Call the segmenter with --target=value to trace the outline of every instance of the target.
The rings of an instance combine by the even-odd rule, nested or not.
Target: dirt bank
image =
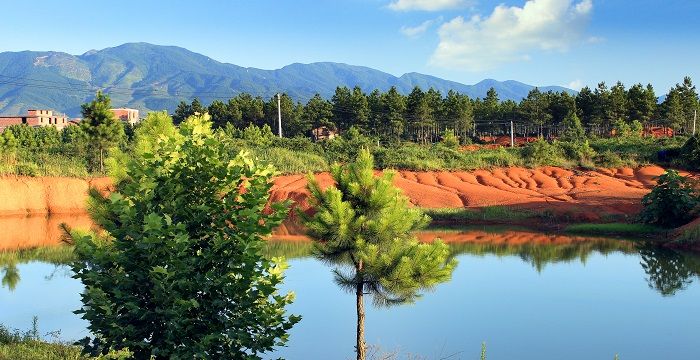
[[[414,205],[427,208],[474,208],[499,205],[576,214],[583,219],[594,221],[604,214],[634,214],[639,210],[641,197],[645,195],[655,183],[654,177],[663,173],[663,169],[656,166],[638,168],[601,169],[593,171],[570,170],[553,167],[530,169],[512,167],[486,170],[451,172],[423,172],[399,171],[395,179],[395,184],[404,191]],[[54,177],[33,178],[27,177],[1,177],[0,182],[0,215],[77,214],[85,213],[86,191],[91,185],[103,190],[109,188],[109,178],[99,178],[90,180]],[[276,201],[290,199],[304,210],[309,209],[305,175],[291,175],[277,177],[272,188],[271,200]],[[323,188],[333,183],[329,173],[321,173],[316,176]]]
[[[605,215],[634,214],[640,209],[640,200],[655,184],[655,177],[663,173],[665,169],[655,166],[638,168],[600,169],[592,171],[570,170],[553,167],[530,169],[512,167],[499,169],[455,172],[423,172],[399,171],[395,179],[395,184],[402,189],[414,205],[426,208],[476,208],[488,206],[514,206],[519,208],[572,214],[582,220],[595,221]],[[291,199],[304,210],[308,209],[305,175],[291,175],[277,178],[272,189],[272,201]],[[330,174],[325,173],[316,175],[322,187],[332,184]]]
[[[72,228],[81,229],[89,229],[94,225],[88,215],[72,214],[68,215],[57,215],[47,216],[43,215],[29,216],[20,216],[0,217],[0,252],[4,251],[38,247],[59,245],[61,243],[62,233],[59,227],[64,222]]]

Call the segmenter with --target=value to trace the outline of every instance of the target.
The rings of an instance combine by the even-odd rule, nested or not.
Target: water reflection
[[[419,240],[429,242],[439,238],[449,244],[454,256],[462,255],[508,257],[516,257],[529,264],[538,272],[542,272],[547,265],[575,261],[585,264],[588,258],[594,254],[607,255],[617,253],[640,257],[640,263],[649,287],[666,297],[670,297],[685,289],[694,281],[700,280],[700,258],[698,254],[688,253],[617,239],[596,238],[542,233],[525,229],[480,226],[455,229],[431,229],[417,234]],[[0,263],[1,286],[13,291],[21,280],[21,275],[17,265],[33,262],[52,264],[57,268],[50,275],[69,276],[66,266],[73,258],[71,247],[61,245],[59,226],[62,222],[77,228],[88,228],[93,225],[88,216],[60,216],[40,217],[22,217],[0,218]],[[265,252],[267,256],[283,256],[289,259],[313,257],[313,243],[303,236],[299,226],[286,224],[278,230],[268,242]]]

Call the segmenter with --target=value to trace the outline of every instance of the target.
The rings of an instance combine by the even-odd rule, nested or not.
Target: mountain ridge
[[[21,114],[29,108],[48,108],[76,117],[80,112],[80,105],[90,99],[99,88],[111,95],[114,107],[132,107],[142,111],[157,110],[173,110],[182,99],[188,101],[197,96],[205,104],[217,99],[227,99],[244,92],[267,99],[278,92],[287,92],[295,101],[307,102],[316,92],[329,99],[337,86],[359,87],[368,93],[375,89],[385,91],[394,86],[405,95],[416,86],[426,89],[432,87],[444,93],[455,90],[473,97],[484,97],[489,87],[494,87],[502,100],[521,100],[534,86],[513,80],[501,81],[486,79],[472,86],[424,74],[412,72],[397,76],[369,67],[333,62],[293,63],[278,69],[267,70],[220,62],[209,57],[178,46],[156,45],[140,42],[123,44],[99,50],[90,50],[78,56],[58,51],[25,51],[0,53],[0,114],[8,115]],[[541,90],[576,92],[559,86],[543,86]]]

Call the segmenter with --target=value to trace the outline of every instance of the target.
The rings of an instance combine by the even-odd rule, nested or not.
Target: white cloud
[[[565,51],[572,45],[581,41],[582,36],[591,14],[593,5],[592,0],[582,0],[576,3],[572,0],[528,0],[523,7],[498,5],[486,19],[476,15],[467,20],[460,16],[445,23],[438,30],[440,41],[430,60],[431,64],[440,67],[476,71],[488,69],[508,62],[528,60],[530,51],[545,50],[554,50]]]
[[[575,80],[565,85],[563,85],[567,88],[578,91],[584,87],[585,85],[582,80],[578,79]]]
[[[413,10],[432,11],[437,11],[451,9],[461,8],[469,6],[472,2],[469,0],[395,0],[388,5],[389,9],[396,11],[409,11]]]
[[[439,17],[436,19],[428,20],[414,27],[409,27],[405,26],[401,27],[400,32],[404,35],[408,37],[416,37],[424,33],[435,24],[443,21],[443,17]]]

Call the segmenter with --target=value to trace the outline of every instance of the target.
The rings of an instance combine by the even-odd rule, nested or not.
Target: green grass
[[[499,222],[508,222],[535,218],[540,215],[527,209],[520,209],[512,207],[502,206],[488,206],[477,209],[465,208],[451,208],[429,209],[422,209],[424,213],[431,217],[434,222],[459,222],[476,221]]]
[[[662,234],[665,230],[654,226],[645,224],[629,223],[605,223],[601,224],[576,224],[566,227],[564,232],[582,235],[606,235],[621,236],[634,237],[638,236],[643,237],[658,235]]]
[[[79,159],[60,154],[34,154],[30,155],[0,154],[0,175],[41,176],[60,176],[84,178],[93,175],[88,171],[85,163]]]

